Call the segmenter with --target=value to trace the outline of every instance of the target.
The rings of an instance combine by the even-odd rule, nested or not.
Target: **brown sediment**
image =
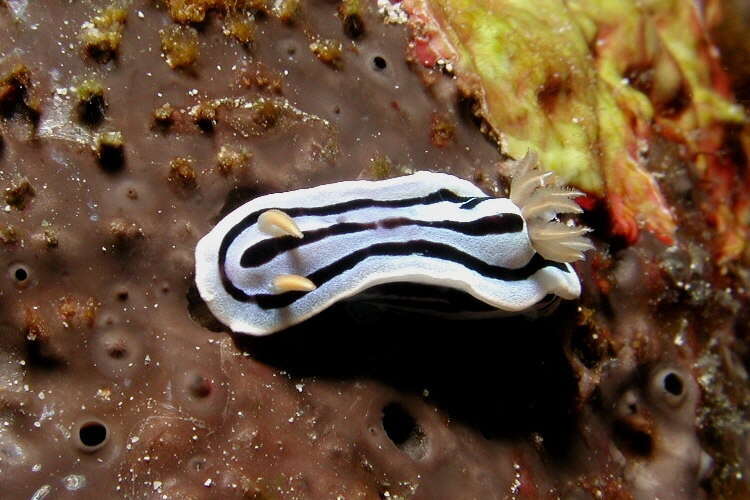
[[[172,69],[188,68],[196,62],[199,54],[198,37],[197,32],[194,28],[187,26],[171,25],[160,31],[161,41],[161,48],[167,63]]]
[[[19,235],[17,229],[12,225],[7,225],[0,227],[0,242],[6,245],[16,244],[19,240]]]
[[[454,138],[455,130],[455,125],[450,120],[450,119],[438,113],[433,114],[430,134],[433,145],[441,148],[450,144]]]
[[[255,37],[256,27],[253,17],[247,13],[240,13],[230,12],[226,17],[223,30],[224,34],[232,37],[242,44],[248,44],[253,41]]]
[[[0,117],[11,118],[17,114],[27,118],[35,128],[42,106],[34,87],[31,71],[24,63],[16,62],[14,57],[8,57],[0,61]],[[5,142],[0,141],[0,153]]]
[[[209,101],[204,101],[194,106],[190,109],[189,114],[193,119],[196,125],[205,132],[210,132],[215,127],[217,116],[216,109],[219,104]]]
[[[100,124],[104,119],[107,106],[105,98],[103,85],[97,79],[87,79],[76,87],[76,92],[78,99],[75,110],[77,115],[76,118],[85,124],[94,126]]]
[[[88,21],[82,25],[79,36],[84,49],[88,56],[100,62],[107,62],[117,56],[127,18],[127,9],[116,5],[110,5],[100,11]]]
[[[274,15],[280,19],[283,23],[291,23],[298,19],[301,14],[302,7],[300,1],[301,0],[280,0],[275,3],[273,10]]]
[[[340,5],[339,12],[342,22],[343,31],[351,39],[358,39],[364,35],[366,31],[365,25],[361,15],[362,8],[359,0],[343,0]]]
[[[184,188],[193,189],[197,186],[197,180],[192,158],[186,157],[178,157],[170,161],[169,166],[169,173],[168,180],[177,184]]]
[[[390,178],[393,174],[393,166],[391,161],[389,157],[384,155],[379,155],[371,160],[370,165],[370,169],[372,176],[375,180],[380,180]]]
[[[316,39],[311,42],[309,46],[313,54],[323,62],[337,69],[341,69],[342,64],[342,53],[343,47],[341,42],[333,39]]]
[[[57,248],[59,245],[59,240],[57,232],[49,221],[43,220],[41,223],[41,233],[39,237],[43,242],[46,247],[50,249]]]
[[[267,91],[270,93],[279,95],[283,94],[283,78],[277,73],[272,72],[269,68],[262,63],[255,63],[245,68],[240,74],[238,80],[238,84],[249,89],[255,89],[259,91]]]
[[[220,173],[225,176],[236,172],[240,169],[244,169],[249,167],[252,161],[252,153],[245,148],[241,147],[234,147],[222,146],[217,155],[217,166]]]
[[[27,177],[19,177],[13,181],[10,187],[5,188],[4,197],[6,205],[17,210],[24,210],[36,192],[29,181]]]
[[[109,131],[97,135],[95,147],[94,151],[99,164],[102,169],[109,172],[115,172],[121,169],[124,165],[125,160],[124,149],[125,144],[121,131]]]
[[[171,104],[166,103],[154,109],[152,114],[155,125],[163,129],[167,129],[174,121],[174,113],[175,111]]]

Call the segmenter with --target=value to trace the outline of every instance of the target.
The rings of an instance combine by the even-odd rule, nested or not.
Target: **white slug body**
[[[420,172],[406,176],[380,181],[349,181],[258,197],[230,213],[198,243],[196,250],[196,282],[200,295],[217,318],[235,332],[263,336],[299,323],[337,302],[379,284],[405,282],[456,288],[498,309],[515,313],[532,309],[551,295],[570,300],[580,295],[580,281],[570,265],[545,259],[533,249],[522,210],[509,199],[489,197],[469,182],[447,174]]]

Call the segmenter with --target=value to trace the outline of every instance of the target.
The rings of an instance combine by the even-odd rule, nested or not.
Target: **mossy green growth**
[[[253,154],[245,148],[240,146],[231,146],[223,145],[217,155],[217,164],[218,170],[222,175],[227,176],[238,171],[240,169],[249,167],[252,161]]]
[[[76,109],[77,119],[82,122],[87,124],[94,125],[101,123],[103,121],[105,112],[107,107],[105,97],[105,89],[101,82],[95,79],[86,79],[74,89],[77,98]]]
[[[589,167],[596,162],[596,151],[590,146],[597,135],[596,97],[599,91],[596,75],[586,42],[565,5],[557,0],[528,1],[524,0],[507,0],[500,2],[488,0],[434,0],[429,3],[437,9],[441,20],[450,26],[458,53],[457,63],[460,71],[478,75],[485,95],[481,102],[483,114],[497,132],[506,152],[516,158],[523,157],[529,149],[538,151],[543,164],[587,191],[598,192],[603,191],[603,179],[597,170]]]
[[[342,19],[352,15],[361,15],[361,5],[360,0],[342,0],[339,9]]]
[[[104,88],[101,82],[95,79],[86,79],[79,85],[75,89],[77,97],[79,101],[89,101],[95,97],[104,97]]]
[[[0,243],[7,245],[12,245],[18,243],[20,240],[20,236],[18,231],[15,226],[9,224],[0,226]]]
[[[193,28],[188,26],[176,25],[171,25],[160,31],[161,41],[161,47],[166,61],[169,66],[174,69],[191,67],[196,61],[199,55],[198,32]]]
[[[168,180],[179,185],[181,187],[187,189],[193,189],[197,187],[197,175],[193,165],[193,160],[189,157],[176,157],[170,162]]]
[[[5,189],[4,198],[7,205],[17,210],[23,210],[28,204],[31,199],[35,194],[35,191],[27,177],[19,177],[14,180],[11,186]]]
[[[97,138],[97,149],[100,149],[104,147],[120,148],[124,146],[123,134],[119,131],[109,131],[98,135]]]
[[[386,155],[379,155],[371,160],[370,165],[370,172],[375,180],[382,180],[387,179],[393,176],[393,164],[390,158]]]
[[[0,77],[0,101],[6,100],[7,96],[18,89],[28,88],[31,84],[31,73],[26,65],[18,63],[16,64],[8,71]]]
[[[31,76],[31,72],[25,64],[18,63],[13,65],[9,70],[0,76],[0,111],[8,113],[13,112],[14,109],[23,108],[33,114],[38,114],[41,110],[41,105],[38,98],[31,96],[29,92],[32,85]]]
[[[207,132],[212,130],[216,124],[217,116],[217,103],[209,100],[210,101],[203,101],[192,107],[189,113],[196,125],[202,130]]]
[[[111,5],[100,12],[89,21],[83,24],[79,36],[84,48],[91,57],[101,62],[106,62],[115,57],[120,46],[127,17],[127,10],[121,6],[115,5]]]
[[[430,136],[432,144],[437,147],[442,148],[449,146],[455,140],[455,135],[456,125],[446,114],[436,113],[432,116]]]
[[[100,166],[105,170],[111,172],[115,172],[119,170],[123,167],[125,158],[124,147],[124,140],[121,131],[107,131],[97,135],[94,150]]]
[[[282,22],[289,23],[293,22],[299,16],[301,9],[300,0],[277,0],[274,5],[273,12]]]
[[[174,121],[174,117],[175,109],[170,103],[166,103],[154,109],[153,113],[153,117],[155,124],[161,127],[166,128],[170,126]]]
[[[226,36],[231,37],[243,44],[249,44],[255,39],[256,25],[253,16],[248,13],[244,13],[232,12],[227,15],[224,21],[223,28],[223,34]]]
[[[342,43],[336,40],[328,39],[318,39],[309,44],[310,49],[317,58],[323,62],[336,69],[341,69],[342,65],[342,56],[343,48]]]
[[[361,0],[343,0],[339,6],[339,15],[342,21],[345,34],[351,39],[357,39],[363,36],[365,32],[365,25],[362,16]]]

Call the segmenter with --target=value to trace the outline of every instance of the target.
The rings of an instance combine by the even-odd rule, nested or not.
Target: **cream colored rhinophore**
[[[291,235],[297,238],[302,238],[302,234],[298,227],[292,218],[283,211],[275,209],[271,209],[262,213],[258,219],[258,226],[260,230],[267,234],[275,236]]]
[[[315,290],[316,286],[313,282],[304,276],[286,274],[288,275],[281,275],[274,278],[272,283],[275,290],[280,293],[291,291],[299,291],[308,292]]]

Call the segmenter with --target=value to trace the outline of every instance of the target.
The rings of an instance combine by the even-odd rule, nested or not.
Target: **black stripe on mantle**
[[[488,234],[500,234],[515,233],[523,231],[524,221],[520,215],[513,213],[502,213],[495,215],[483,217],[471,221],[459,222],[450,220],[436,221],[423,221],[400,217],[382,219],[375,222],[359,223],[351,222],[339,223],[326,227],[303,232],[304,237],[300,239],[292,236],[285,236],[270,238],[261,241],[247,248],[243,253],[240,260],[240,265],[244,268],[256,267],[265,264],[280,254],[331,237],[378,229],[376,228],[393,229],[409,225],[432,228],[445,229],[472,236],[480,236]]]
[[[352,269],[369,257],[380,256],[399,256],[418,255],[457,263],[488,278],[506,281],[518,281],[527,279],[539,270],[551,266],[568,273],[567,267],[563,264],[547,260],[536,253],[525,266],[513,269],[492,265],[449,245],[423,240],[412,240],[404,242],[394,242],[380,243],[355,251],[340,259],[311,273],[307,277],[319,288],[332,279]],[[230,293],[234,299],[243,302],[254,302],[263,309],[275,309],[289,306],[309,292],[286,292],[278,294],[261,294],[249,295],[240,289],[238,294]]]

